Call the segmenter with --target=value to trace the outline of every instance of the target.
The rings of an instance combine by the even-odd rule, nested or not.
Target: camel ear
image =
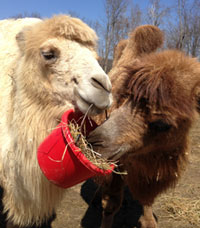
[[[125,48],[128,42],[128,40],[121,40],[115,47],[114,52],[114,56],[113,63],[112,67],[114,67],[117,63],[122,55],[123,51]]]
[[[19,33],[16,35],[16,40],[18,45],[21,52],[24,53],[25,39],[24,32],[23,31]]]
[[[164,40],[164,35],[162,31],[157,27],[152,25],[142,25],[144,26],[139,26],[131,33],[129,37],[129,41],[128,48],[132,48],[136,53],[135,52],[135,56],[138,56],[147,53],[147,54],[155,51],[159,48],[162,47]]]
[[[23,28],[23,30],[16,35],[16,40],[20,50],[22,54],[24,54],[25,48],[26,44],[25,46],[26,41],[25,43],[26,39],[26,34],[28,30],[29,32],[30,28],[31,27],[26,26],[28,27]]]

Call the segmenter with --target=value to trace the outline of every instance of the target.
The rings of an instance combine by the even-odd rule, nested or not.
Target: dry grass
[[[167,194],[169,195],[165,195],[162,199],[162,204],[161,208],[165,210],[166,213],[165,217],[171,218],[174,220],[184,220],[188,222],[193,225],[197,225],[196,226],[200,224],[200,200],[198,199],[192,199],[192,201],[190,197],[184,197],[171,194]]]
[[[199,175],[197,170],[200,169],[196,165],[196,161],[192,159],[191,163],[187,170],[181,179],[179,183],[175,189],[173,189],[166,193],[161,195],[157,201],[155,206],[156,210],[156,214],[158,215],[159,219],[159,223],[167,227],[169,227],[165,224],[172,224],[176,222],[177,227],[181,227],[188,228],[190,227],[195,228],[200,227],[200,204],[199,191],[200,187],[197,181]]]
[[[101,169],[106,170],[111,169],[111,164],[113,164],[113,163],[102,158],[101,154],[98,153],[93,150],[92,147],[87,141],[84,135],[81,131],[80,127],[75,121],[71,121],[68,126],[70,130],[70,132],[74,140],[76,145],[81,149],[82,153],[86,156],[88,160],[90,160],[93,164]],[[83,131],[84,133],[84,130]]]

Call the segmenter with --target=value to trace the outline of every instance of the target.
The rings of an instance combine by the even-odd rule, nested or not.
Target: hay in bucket
[[[93,150],[92,145],[88,143],[85,136],[87,135],[86,130],[86,119],[89,121],[91,126],[93,125],[88,116],[89,110],[93,105],[92,103],[89,107],[82,120],[81,119],[75,120],[76,119],[71,119],[71,121],[65,123],[68,127],[71,135],[76,145],[81,151],[88,160],[94,165],[100,169],[105,170],[111,170],[115,173],[121,175],[127,175],[127,171],[121,171],[118,169],[119,167],[116,162],[110,161],[102,157],[102,155]],[[107,112],[105,109],[106,119],[108,119]]]
[[[75,120],[72,120],[68,125],[71,134],[75,142],[76,146],[80,148],[82,153],[86,156],[86,158],[90,161],[96,166],[101,169],[106,170],[111,169],[111,165],[114,164],[116,168],[117,165],[110,161],[105,160],[107,159],[102,158],[101,154],[98,153],[94,151],[92,147],[87,141],[85,136],[84,135],[84,123],[83,126],[79,126]]]

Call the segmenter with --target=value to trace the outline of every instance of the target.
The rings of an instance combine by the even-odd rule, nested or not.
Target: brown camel
[[[127,184],[135,199],[139,201],[143,207],[143,214],[139,220],[141,228],[157,228],[157,223],[152,212],[152,205],[156,197],[170,187],[174,187],[178,180],[183,170],[188,159],[189,145],[189,131],[197,116],[199,96],[200,74],[200,63],[194,58],[189,57],[177,50],[155,51],[163,44],[163,34],[156,26],[141,26],[131,33],[129,39],[118,46],[116,52],[113,68],[109,74],[113,87],[112,91],[113,93],[114,102],[109,111],[109,118],[89,135],[88,139],[95,149],[105,157],[118,162],[118,167],[119,171],[127,171],[127,175],[121,175],[114,174],[109,177],[102,180],[104,184],[102,200],[103,212],[102,228],[111,228],[114,214],[119,210],[122,201],[123,193],[123,186]],[[106,119],[101,115],[97,121],[101,122]]]

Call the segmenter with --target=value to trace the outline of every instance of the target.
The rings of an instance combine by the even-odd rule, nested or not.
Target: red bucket
[[[61,123],[55,128],[52,132],[39,146],[37,156],[39,165],[42,171],[48,180],[61,187],[66,188],[73,186],[92,177],[99,175],[106,175],[111,174],[115,166],[111,164],[110,169],[105,170],[98,167],[89,161],[81,151],[81,149],[76,146],[73,138],[71,135],[68,125],[70,121],[74,120],[80,125],[83,117],[72,109],[63,114]],[[85,122],[86,124],[86,135],[97,127],[96,123],[86,118]]]

